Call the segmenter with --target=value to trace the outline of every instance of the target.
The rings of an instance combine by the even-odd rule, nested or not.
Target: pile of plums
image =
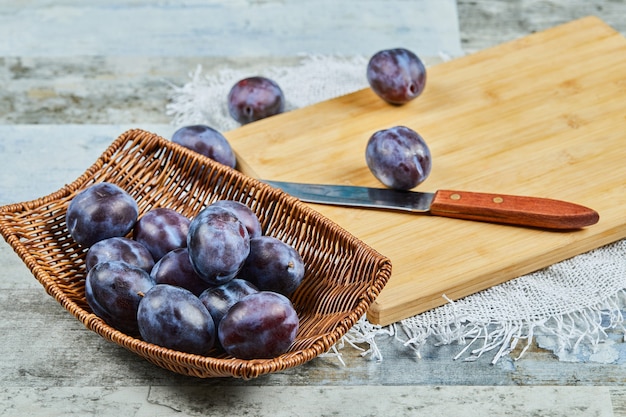
[[[138,204],[131,195],[114,183],[100,182],[92,185],[78,193],[70,202],[66,215],[66,222],[70,235],[80,246],[88,248],[85,260],[86,269],[85,297],[93,312],[110,325],[128,334],[141,336],[143,340],[165,347],[194,354],[207,354],[213,347],[220,347],[230,355],[244,359],[275,357],[287,351],[295,338],[299,325],[299,318],[289,298],[303,280],[305,268],[302,258],[293,247],[278,239],[262,233],[261,224],[254,212],[243,203],[232,200],[219,200],[207,206],[191,219],[170,208],[153,208],[139,217]]]

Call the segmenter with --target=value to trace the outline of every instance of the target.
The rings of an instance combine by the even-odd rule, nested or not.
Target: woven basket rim
[[[391,277],[391,261],[323,215],[291,196],[262,182],[216,162],[152,133],[139,129],[131,129],[120,135],[81,176],[60,189],[45,196],[33,200],[0,206],[0,233],[50,295],[90,330],[157,365],[178,373],[204,378],[211,377],[234,377],[248,379],[298,366],[329,350],[364,314]],[[18,226],[11,215],[28,215],[39,209],[68,199],[96,177],[103,167],[115,166],[114,157],[133,141],[148,148],[165,148],[192,161],[205,165],[226,178],[233,179],[252,189],[269,196],[278,203],[293,209],[310,223],[330,230],[353,248],[358,255],[371,257],[375,273],[371,284],[361,296],[360,301],[340,322],[335,323],[334,330],[325,334],[305,349],[288,352],[272,359],[243,360],[238,358],[205,356],[181,352],[155,345],[126,334],[110,326],[97,316],[72,300],[59,284],[41,265],[15,231]]]

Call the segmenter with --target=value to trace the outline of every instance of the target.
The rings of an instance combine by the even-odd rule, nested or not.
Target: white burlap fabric
[[[624,341],[624,309],[626,305],[626,241],[619,241],[454,302],[450,301],[443,306],[386,327],[374,326],[364,318],[350,331],[334,350],[346,343],[356,346],[365,344],[370,347],[363,352],[378,360],[382,358],[376,346],[376,338],[392,336],[417,352],[427,343],[440,344],[459,343],[457,358],[471,361],[490,351],[493,363],[512,352],[519,358],[533,342],[553,351],[561,360],[574,361],[620,362],[626,359],[626,345]],[[229,116],[225,99],[231,86],[239,79],[253,75],[263,75],[276,80],[286,93],[287,110],[305,106],[367,87],[365,75],[366,57],[303,56],[298,65],[282,68],[269,68],[262,73],[252,74],[234,70],[225,70],[212,74],[203,74],[201,67],[190,75],[190,81],[182,86],[174,86],[170,103],[166,110],[175,126],[203,123],[224,131],[240,126]]]

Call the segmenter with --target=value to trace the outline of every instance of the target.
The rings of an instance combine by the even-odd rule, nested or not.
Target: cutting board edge
[[[464,282],[458,289],[443,293],[431,293],[391,308],[381,305],[380,298],[385,293],[385,288],[368,309],[366,316],[367,320],[373,324],[384,326],[409,318],[447,304],[449,300],[456,301],[460,299],[531,273],[535,272],[554,264],[553,258],[565,260],[626,238],[626,225],[620,225],[606,230],[601,234],[589,236],[586,240],[579,240],[575,246],[570,245],[557,248],[550,252],[545,254],[539,259],[532,263],[526,263],[523,268],[520,263],[515,269],[511,267],[492,271],[485,275],[477,276]],[[468,292],[469,287],[473,290]]]

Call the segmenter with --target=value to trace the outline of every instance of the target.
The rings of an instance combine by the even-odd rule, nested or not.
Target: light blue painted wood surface
[[[456,3],[452,0],[423,0],[351,1],[317,0],[313,1],[283,0],[181,1],[116,1],[98,0],[85,2],[62,1],[51,3],[40,1],[6,4],[0,8],[0,56],[140,55],[155,56],[187,56],[191,55],[238,56],[294,55],[300,53],[339,54],[372,54],[380,49],[399,46],[407,47],[426,55],[435,55],[441,52],[451,55],[461,54],[456,15]]]
[[[317,416],[421,416],[438,417],[461,416],[527,416],[612,417],[609,393],[601,388],[591,387],[582,389],[569,387],[529,387],[513,389],[502,387],[421,387],[399,386],[365,387],[331,386],[312,390],[307,387],[215,387],[211,395],[207,395],[205,387],[185,387],[137,386],[133,387],[109,387],[102,389],[91,387],[39,389],[23,388],[0,391],[0,402],[9,398],[17,403],[31,403],[33,409],[39,407],[62,413],[57,415],[82,417],[94,413],[99,417],[117,417],[121,415],[132,415],[136,417],[203,416],[244,416],[271,415],[277,417]],[[83,398],[90,402],[81,403],[72,401],[62,403],[56,408],[45,402],[52,394],[60,398],[73,396]],[[502,409],[502,398],[508,398],[508,409]],[[195,408],[190,412],[190,403]]]

